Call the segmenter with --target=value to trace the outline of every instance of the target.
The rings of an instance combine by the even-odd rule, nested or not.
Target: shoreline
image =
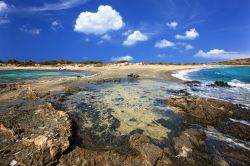
[[[179,82],[185,82],[171,75],[176,71],[219,66],[188,65],[144,65],[140,64],[127,65],[113,64],[99,67],[89,66],[78,68],[78,71],[88,71],[96,73],[89,77],[78,78],[66,76],[62,78],[48,77],[35,80],[29,80],[1,87],[0,96],[0,135],[5,140],[0,142],[0,158],[2,149],[4,156],[2,161],[6,166],[12,161],[23,163],[29,163],[32,159],[34,163],[38,160],[34,157],[26,158],[27,154],[32,152],[34,156],[38,155],[40,160],[65,165],[82,165],[77,161],[84,162],[89,161],[94,165],[112,164],[137,165],[145,165],[145,161],[150,165],[203,165],[217,165],[221,162],[227,163],[222,154],[224,151],[231,153],[227,156],[249,163],[248,159],[245,159],[250,153],[243,148],[240,153],[231,148],[227,148],[222,151],[218,158],[212,153],[207,151],[209,134],[217,134],[214,139],[219,139],[220,135],[225,134],[231,137],[222,137],[234,141],[233,137],[245,140],[249,139],[250,126],[237,122],[241,120],[248,122],[250,118],[246,109],[222,100],[208,99],[188,94],[182,89],[175,88]],[[126,83],[124,87],[121,80],[128,77],[131,73],[138,74],[140,78],[129,78],[135,81],[131,86],[130,91]],[[110,88],[103,91],[96,90],[83,86],[93,83],[94,86],[101,86],[107,82],[112,83]],[[168,92],[172,97],[159,101],[158,97],[149,95],[165,93],[169,90],[173,90]],[[152,109],[163,105],[164,109],[159,112],[149,111]],[[225,142],[222,138],[221,142],[226,147],[232,143],[237,146],[238,142]],[[165,80],[174,81],[163,84],[151,81]],[[145,84],[140,88],[136,82],[148,80]],[[200,129],[191,126],[194,124],[201,125]],[[35,68],[42,71],[47,68]],[[68,68],[73,71],[77,68]],[[151,101],[154,107],[150,107]],[[157,92],[155,86],[159,88]],[[18,142],[16,138],[21,138]],[[173,144],[169,145],[170,140]],[[230,156],[232,152],[234,156]]]

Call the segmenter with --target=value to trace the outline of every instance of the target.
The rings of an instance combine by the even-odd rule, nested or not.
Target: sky
[[[107,62],[125,60],[136,62],[207,62],[222,61],[241,58],[250,58],[250,0],[138,0],[35,0],[0,0],[0,60],[16,59],[21,61],[28,60],[41,61],[62,59],[76,61],[86,61],[91,60]]]

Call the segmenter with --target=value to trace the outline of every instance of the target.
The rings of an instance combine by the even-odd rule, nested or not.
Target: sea
[[[187,90],[192,94],[205,97],[219,99],[231,102],[237,104],[242,104],[243,106],[250,107],[250,66],[235,66],[233,67],[216,67],[202,68],[185,70],[179,71],[173,74],[173,76],[186,81],[190,81],[194,80],[202,82],[202,84],[198,86],[195,86]],[[231,88],[223,87],[214,87],[208,86],[214,83],[214,81],[223,81],[227,83],[232,86]]]

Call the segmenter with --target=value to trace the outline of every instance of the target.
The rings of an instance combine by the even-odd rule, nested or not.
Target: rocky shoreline
[[[191,96],[183,90],[178,91],[181,97],[173,97],[163,101],[166,105],[171,106],[172,110],[183,117],[183,121],[180,125],[181,130],[168,138],[168,144],[161,146],[154,140],[140,131],[135,131],[126,136],[120,148],[113,148],[99,149],[92,146],[86,146],[89,144],[98,144],[97,139],[90,134],[86,135],[91,130],[80,131],[89,126],[88,120],[81,116],[88,114],[84,108],[80,114],[64,110],[65,103],[71,95],[84,90],[75,85],[65,84],[62,92],[40,91],[35,89],[24,84],[9,84],[1,86],[0,95],[15,93],[13,99],[18,102],[21,100],[19,106],[9,107],[7,113],[0,116],[0,165],[108,165],[214,165],[250,165],[250,149],[236,147],[219,140],[210,140],[211,131],[215,130],[231,139],[241,140],[249,144],[250,138],[250,126],[240,122],[242,121],[249,122],[250,120],[249,110],[237,105],[222,101],[213,99],[207,99],[195,96]],[[115,128],[120,125],[118,120],[108,113],[101,114],[97,113],[92,115],[87,115],[92,118],[99,117],[106,117],[105,121],[109,120],[113,124]],[[100,126],[98,121],[96,121],[100,131],[108,127],[106,126]],[[128,76],[133,79],[138,79],[139,75],[135,74]],[[87,109],[94,109],[91,104],[82,106]],[[120,79],[111,79],[111,81],[120,83]],[[111,137],[103,138],[103,144]],[[106,81],[98,80],[98,85]],[[191,82],[188,84],[198,84],[198,82]],[[100,135],[101,138],[106,135]],[[85,135],[81,135],[83,131]]]

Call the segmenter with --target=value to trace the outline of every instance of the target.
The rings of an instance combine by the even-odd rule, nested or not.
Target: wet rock
[[[196,129],[191,128],[184,131],[178,136],[174,138],[173,139],[173,144],[174,154],[176,154],[174,159],[177,165],[195,165],[193,166],[201,165],[199,166],[207,165],[211,165],[211,161],[209,158],[208,153],[207,146],[204,140],[205,140],[206,134],[202,131],[200,131]]]
[[[130,73],[132,74],[128,74],[128,78],[131,78],[136,79],[140,77],[138,74]]]
[[[168,93],[178,96],[187,96],[191,94],[187,92],[187,89],[181,89],[179,90],[168,90]]]
[[[183,97],[177,98],[172,98],[165,100],[165,104],[166,103],[174,107],[176,107],[180,108],[180,111],[184,112],[187,119],[193,121],[197,122],[204,125],[212,125],[216,126],[219,122],[228,121],[230,117],[231,118],[245,120],[250,120],[250,115],[246,109],[242,108],[238,105],[223,101],[214,99],[208,99],[196,96],[187,96]]]
[[[212,84],[211,84],[207,86],[214,87],[225,87],[230,88],[231,87],[227,82],[221,81],[216,81]]]
[[[221,132],[222,130],[222,132],[230,135],[236,138],[238,138],[245,141],[250,141],[250,126],[240,123],[236,122],[230,122],[232,123],[220,124],[219,127]]]
[[[191,123],[197,123],[205,127],[212,126],[222,133],[241,140],[249,141],[250,139],[249,134],[250,130],[250,126],[240,123],[232,122],[231,119],[235,119],[249,121],[250,117],[249,110],[243,108],[238,105],[233,104],[228,102],[212,99],[206,99],[201,97],[191,96],[184,97],[176,98],[171,98],[165,101],[170,105],[178,108],[183,113],[184,119]]]
[[[49,102],[43,105],[33,109],[25,110],[15,110],[10,112],[6,114],[0,118],[0,137],[1,135],[0,144],[0,165],[9,165],[11,162],[16,161],[18,165],[53,165],[57,162],[57,157],[63,153],[69,146],[69,138],[71,135],[71,121],[66,113],[62,111],[58,111],[53,108]]]
[[[191,86],[197,86],[201,85],[202,82],[193,80],[194,81],[185,81],[184,84]]]
[[[226,146],[225,145],[223,154],[228,158],[230,158],[231,163],[229,164],[232,165],[250,165],[250,154],[249,150],[242,149],[237,151],[236,151],[232,148],[228,146]]]

